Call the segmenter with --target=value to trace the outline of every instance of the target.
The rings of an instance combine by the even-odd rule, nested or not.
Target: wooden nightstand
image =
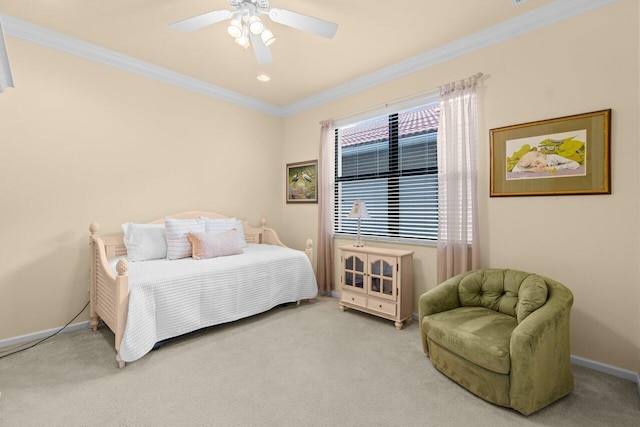
[[[340,278],[341,292],[339,307],[343,312],[348,307],[385,318],[394,321],[397,329],[402,329],[405,321],[410,324],[413,313],[413,251],[366,247],[341,246],[341,273]]]

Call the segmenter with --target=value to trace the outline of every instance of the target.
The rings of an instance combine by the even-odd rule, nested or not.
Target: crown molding
[[[516,17],[416,56],[365,75],[345,83],[282,107],[247,96],[123,54],[5,15],[0,15],[7,35],[130,72],[175,86],[282,118],[291,116],[318,106],[439,64],[498,43],[502,42],[616,2],[620,0],[556,0],[556,1]]]
[[[332,101],[370,88],[439,64],[504,41],[508,40],[615,2],[620,0],[558,0],[554,2],[493,26],[477,32],[416,56],[376,71],[283,107],[283,116],[287,117]]]
[[[277,116],[281,116],[281,107],[232,91],[144,61],[120,53],[112,50],[65,35],[7,15],[0,15],[7,35],[83,58],[87,59],[175,86],[262,112]]]

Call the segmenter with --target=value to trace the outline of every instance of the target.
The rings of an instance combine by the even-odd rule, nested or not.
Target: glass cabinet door
[[[391,257],[377,256],[369,255],[369,262],[370,282],[369,293],[378,296],[395,300],[396,295],[395,276],[394,272],[395,266],[395,258]]]
[[[344,253],[344,286],[354,290],[365,291],[365,263],[363,255],[351,253]]]

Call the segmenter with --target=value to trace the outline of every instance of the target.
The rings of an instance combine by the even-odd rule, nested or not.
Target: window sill
[[[405,238],[385,237],[381,236],[361,235],[361,240],[365,241],[390,243],[419,246],[436,247],[438,242],[435,240],[417,239]],[[356,241],[356,236],[352,234],[334,233],[333,238],[336,239],[352,240]]]

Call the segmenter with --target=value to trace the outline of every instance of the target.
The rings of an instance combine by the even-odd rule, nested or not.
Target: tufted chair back
[[[458,295],[461,306],[472,307],[482,307],[515,317],[520,324],[527,316],[545,304],[548,294],[547,284],[541,276],[529,273],[506,269],[486,269],[472,272],[464,277],[460,282],[458,288]]]

